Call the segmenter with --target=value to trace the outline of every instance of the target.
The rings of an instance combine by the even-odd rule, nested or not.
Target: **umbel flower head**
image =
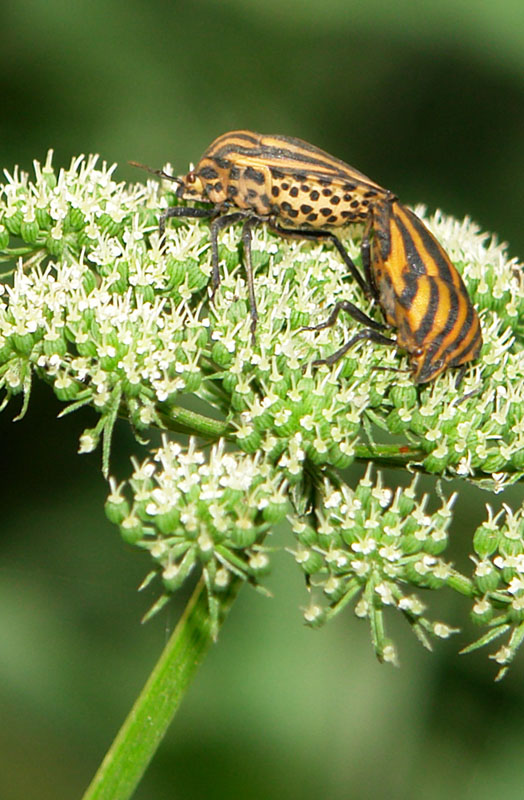
[[[271,527],[285,517],[289,507],[286,490],[286,482],[268,461],[257,455],[227,452],[223,440],[205,455],[192,439],[186,449],[164,437],[163,445],[141,464],[136,463],[129,485],[132,495],[131,503],[126,501],[122,486],[118,487],[112,481],[112,491],[105,508],[108,516],[119,525],[124,540],[137,545],[149,552],[161,577],[164,591],[159,605],[188,578],[195,569],[201,570],[206,581],[214,630],[217,626],[219,608],[216,598],[226,590],[235,576],[259,586],[259,581],[268,571],[269,559],[264,540]]]
[[[326,319],[335,303],[346,299],[380,322],[381,312],[362,292],[331,245],[278,237],[262,224],[253,232],[252,249],[259,322],[253,339],[238,225],[222,232],[219,241],[221,284],[211,300],[208,289],[211,273],[209,223],[205,220],[172,219],[163,238],[158,235],[158,215],[177,199],[155,181],[129,186],[115,179],[115,166],[99,165],[96,157],[73,159],[68,169],[54,170],[50,153],[44,165],[34,162],[34,179],[15,169],[0,187],[0,257],[7,267],[0,288],[0,381],[5,403],[22,393],[26,409],[34,376],[50,383],[67,413],[88,404],[98,413],[98,422],[81,436],[80,451],[93,450],[103,438],[103,470],[108,475],[111,437],[117,417],[128,419],[138,439],[154,428],[197,436],[190,445],[168,440],[137,463],[126,488],[113,484],[107,513],[119,526],[125,539],[148,551],[162,582],[161,602],[190,575],[203,572],[215,624],[220,593],[235,576],[258,586],[268,566],[267,538],[271,526],[288,511],[296,539],[293,551],[314,592],[306,614],[309,624],[319,624],[355,597],[358,613],[369,620],[376,650],[382,658],[394,660],[394,651],[383,634],[382,613],[387,605],[401,610],[421,639],[451,630],[425,620],[422,604],[408,590],[450,586],[479,600],[479,584],[458,574],[442,557],[452,501],[444,501],[440,511],[428,515],[411,490],[394,492],[387,504],[379,480],[368,475],[358,487],[347,487],[339,473],[357,459],[461,478],[498,492],[524,475],[524,357],[522,348],[524,300],[521,266],[467,218],[462,222],[416,209],[461,272],[482,322],[484,346],[479,360],[470,364],[459,387],[451,370],[431,383],[415,386],[404,353],[375,342],[361,342],[334,366],[312,364],[334,352],[355,333],[356,321],[341,314],[335,326],[318,331],[304,329]],[[358,266],[362,227],[349,225],[340,237]],[[209,453],[202,442],[215,445]]]

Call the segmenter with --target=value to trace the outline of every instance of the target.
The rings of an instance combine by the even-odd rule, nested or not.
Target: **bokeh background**
[[[142,180],[126,163],[130,158],[159,167],[168,160],[183,173],[217,134],[240,127],[298,136],[325,148],[396,192],[407,203],[422,202],[460,217],[468,215],[509,243],[511,255],[524,255],[524,6],[521,0],[365,0],[258,0],[79,0],[5,0],[0,15],[2,46],[0,53],[0,166],[28,168],[52,146],[57,165],[80,153],[100,152],[102,160],[118,162],[121,179]],[[462,604],[454,597],[440,597],[436,614],[465,627],[465,632],[428,655],[394,619],[390,624],[401,651],[401,670],[376,664],[365,626],[348,612],[323,631],[304,629],[299,607],[307,602],[304,584],[288,555],[281,553],[271,579],[273,601],[244,590],[136,796],[139,800],[267,797],[410,800],[416,798],[522,796],[523,658],[502,684],[493,685],[494,668],[483,653],[461,658],[455,652],[473,636]],[[13,424],[18,408],[9,407],[0,420],[0,797],[4,800],[69,800],[81,795],[176,622],[183,598],[144,627],[138,622],[155,595],[135,592],[149,565],[123,545],[102,512],[106,489],[99,470],[99,455],[76,456],[78,434],[94,421],[88,411],[57,420],[60,408],[46,388],[36,386],[26,418]],[[469,536],[487,501],[520,504],[524,492],[516,487],[500,499],[474,489],[461,495],[453,532],[453,558],[466,568]],[[116,431],[113,469],[123,477],[128,472],[128,456],[139,449],[123,426]],[[404,477],[391,473],[386,478],[392,486]],[[275,538],[289,545],[285,529]]]

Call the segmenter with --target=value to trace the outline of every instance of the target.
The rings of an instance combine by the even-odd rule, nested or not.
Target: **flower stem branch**
[[[83,796],[83,800],[126,800],[131,797],[163,738],[191,682],[213,641],[211,630],[207,592],[202,578],[198,584],[181,618],[156,665],[104,759],[92,782]],[[243,582],[238,579],[232,581],[221,602],[219,625],[223,622]]]

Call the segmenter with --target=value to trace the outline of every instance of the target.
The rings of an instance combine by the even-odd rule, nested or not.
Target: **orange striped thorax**
[[[262,135],[248,131],[233,131],[218,137],[205,152],[194,169],[181,179],[182,183],[177,193],[181,199],[209,202],[220,208],[234,207],[251,211],[261,218],[269,217],[294,227],[303,226],[314,228],[335,227],[366,220],[377,197],[385,197],[388,193],[375,182],[343,162],[318,148],[299,139],[275,135]]]
[[[417,216],[394,199],[376,205],[373,211],[371,245],[370,271],[385,318],[388,324],[398,329],[397,344],[409,353],[415,381],[421,383],[432,380],[449,367],[461,365],[477,357],[483,343],[478,315],[473,307],[462,279],[442,247]]]

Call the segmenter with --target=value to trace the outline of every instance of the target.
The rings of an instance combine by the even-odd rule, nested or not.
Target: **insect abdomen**
[[[461,365],[478,357],[482,343],[482,339],[479,320],[461,277],[441,246],[418,217],[395,200],[376,207],[373,218],[373,234],[371,244],[371,271],[380,303],[387,322],[398,330],[397,343],[411,355],[415,381],[422,383],[433,379],[448,367]]]

